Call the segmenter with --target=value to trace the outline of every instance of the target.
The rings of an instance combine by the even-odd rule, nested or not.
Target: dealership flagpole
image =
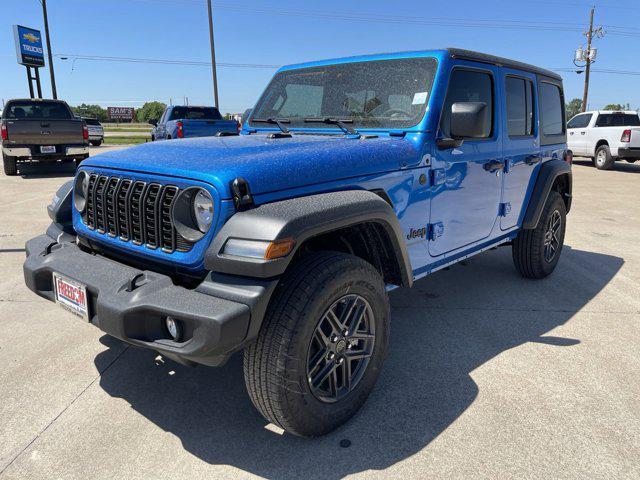
[[[56,87],[54,69],[49,31],[48,22],[47,9],[46,4],[46,0],[41,0],[43,10],[45,33],[47,47],[49,66],[51,81],[52,93],[53,99],[57,99],[57,91]]]
[[[213,83],[214,93],[214,105],[217,109],[219,107],[218,94],[216,67],[213,26],[212,9],[211,0],[207,0],[208,14],[209,23],[210,45],[211,52],[212,72]]]

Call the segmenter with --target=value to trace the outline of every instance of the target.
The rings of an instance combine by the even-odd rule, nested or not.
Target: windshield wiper
[[[309,118],[305,118],[304,121],[306,123],[322,123],[326,124],[335,125],[339,127],[344,133],[351,135],[358,135],[358,132],[352,127],[347,124],[353,123],[353,119],[348,118],[344,119],[340,119],[328,117],[313,117]]]
[[[250,122],[263,123],[273,124],[278,126],[282,133],[286,134],[290,134],[289,129],[283,124],[289,124],[291,120],[287,119],[271,118],[263,119],[259,119],[251,118]]]

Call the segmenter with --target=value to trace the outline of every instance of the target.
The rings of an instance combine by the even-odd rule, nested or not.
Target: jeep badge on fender
[[[542,278],[552,273],[561,256],[572,190],[571,156],[566,143],[562,78],[553,72],[519,62],[465,50],[449,49],[365,56],[287,66],[278,70],[240,131],[202,138],[150,143],[85,159],[73,180],[63,186],[49,212],[53,222],[44,235],[32,239],[26,244],[25,281],[31,290],[81,316],[106,333],[188,365],[220,366],[235,352],[243,350],[245,383],[253,404],[268,421],[298,436],[319,436],[351,419],[374,388],[388,350],[390,325],[389,290],[411,286],[417,279],[497,245],[510,245],[516,270],[527,278]]]

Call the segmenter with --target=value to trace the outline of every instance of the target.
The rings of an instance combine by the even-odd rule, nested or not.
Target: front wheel
[[[3,163],[4,171],[5,175],[9,176],[13,176],[17,175],[17,158],[3,154]]]
[[[559,260],[564,241],[566,222],[566,206],[560,194],[553,190],[549,195],[539,222],[535,229],[521,230],[512,243],[512,254],[514,263],[517,270],[521,275],[527,278],[538,279],[544,278],[553,272]]]
[[[330,432],[351,418],[363,404],[374,386],[386,355],[389,333],[389,304],[383,280],[372,265],[352,255],[330,252],[320,252],[304,257],[286,273],[274,293],[256,341],[246,348],[244,355],[244,371],[247,390],[254,405],[267,420],[293,434],[301,436],[317,436]]]

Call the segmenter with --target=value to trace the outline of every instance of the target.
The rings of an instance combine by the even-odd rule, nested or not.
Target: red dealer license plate
[[[59,305],[86,320],[89,321],[87,302],[86,286],[80,283],[53,272],[55,291],[55,300]]]

